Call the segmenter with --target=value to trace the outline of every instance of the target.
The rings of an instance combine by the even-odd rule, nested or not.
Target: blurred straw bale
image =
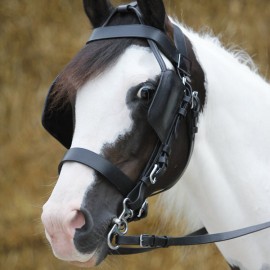
[[[56,169],[58,162],[62,156],[64,149],[41,128],[40,117],[45,96],[49,85],[56,75],[84,44],[90,33],[90,26],[83,12],[81,1],[63,0],[46,1],[2,0],[0,7],[0,64],[1,68],[0,77],[0,121],[1,125],[0,134],[0,203],[1,209],[0,232],[0,269],[33,269],[37,270],[54,269],[77,269],[55,259],[43,236],[43,231],[40,221],[41,207],[48,197],[54,185],[57,175]],[[270,2],[266,0],[241,0],[213,1],[165,0],[168,13],[179,18],[183,22],[197,31],[204,31],[210,29],[226,44],[230,46],[237,44],[251,55],[257,64],[262,75],[269,79],[269,66],[270,44],[269,30],[270,20]],[[200,269],[227,269],[216,249],[211,247],[195,249],[178,249],[175,253],[171,249],[146,255],[137,255],[133,257],[118,258],[112,258],[98,268],[104,269],[125,269],[128,264],[129,269],[196,269],[193,265],[200,265]],[[154,228],[165,234],[169,231],[175,234],[179,234],[179,228],[159,228],[160,221],[153,210],[150,217],[143,225],[134,225],[134,231],[144,230],[144,228]],[[185,262],[183,268],[179,265]],[[117,4],[121,1],[112,1]],[[190,250],[193,255],[190,259]]]

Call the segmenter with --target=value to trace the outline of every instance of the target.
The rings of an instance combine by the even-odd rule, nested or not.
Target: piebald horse
[[[127,222],[133,219],[133,212],[121,212],[132,203],[132,196],[123,203],[125,181],[115,185],[108,180],[110,173],[116,171],[117,178],[123,174],[134,186],[140,182],[145,191],[142,195],[143,199],[156,192],[163,191],[157,199],[164,210],[164,220],[170,218],[178,224],[184,216],[190,231],[205,227],[209,233],[230,231],[270,221],[270,121],[266,120],[270,113],[270,85],[247,63],[246,58],[224,49],[216,38],[192,32],[167,16],[161,0],[142,0],[115,8],[108,1],[83,0],[85,11],[93,27],[101,29],[102,37],[92,38],[58,76],[50,89],[43,116],[43,123],[46,129],[66,147],[92,153],[90,166],[78,160],[83,157],[67,158],[61,163],[59,178],[50,197],[43,207],[42,220],[47,238],[56,257],[85,267],[98,265],[113,249],[117,249],[114,238],[118,236],[112,229],[126,230]],[[217,243],[218,248],[232,267],[251,270],[270,269],[270,230],[266,229],[234,240]],[[137,38],[127,32],[123,37],[122,30],[113,37],[110,31],[105,35],[106,29],[121,29],[108,27],[121,25],[135,26],[150,31],[143,39],[140,30],[136,30]],[[161,168],[154,167],[147,175],[150,160],[162,145],[162,155],[157,162],[163,162],[165,170],[160,176]],[[167,48],[180,44],[178,66],[173,62]],[[179,106],[180,122],[171,121],[172,106]],[[108,166],[109,176],[101,168],[101,173],[92,162]],[[146,214],[146,207],[141,205],[136,214],[137,219]],[[170,147],[164,147],[165,136],[170,129]],[[194,147],[190,133],[191,128],[196,133]],[[190,124],[196,106],[197,119]],[[180,31],[182,39],[178,42],[175,31]],[[162,47],[161,40],[171,44]],[[164,105],[163,99],[169,99],[169,104]],[[149,37],[153,32],[161,37]],[[168,91],[172,96],[162,98]],[[168,119],[174,124],[168,127]],[[168,83],[170,88],[163,91]],[[181,102],[175,101],[175,95]]]

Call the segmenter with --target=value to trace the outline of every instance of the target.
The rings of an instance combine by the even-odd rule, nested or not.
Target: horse
[[[83,267],[92,267],[102,262],[108,254],[140,252],[156,247],[168,246],[169,237],[125,237],[129,222],[143,218],[147,215],[147,197],[158,194],[159,205],[165,210],[160,213],[165,221],[169,219],[177,225],[184,217],[189,231],[197,230],[204,226],[209,234],[231,231],[269,221],[270,215],[270,122],[266,120],[270,112],[270,85],[257,72],[248,56],[225,49],[216,38],[205,34],[197,34],[167,15],[162,0],[141,0],[115,8],[109,1],[83,0],[84,10],[95,31],[85,46],[55,79],[49,91],[45,104],[42,121],[45,128],[62,144],[69,149],[59,167],[59,178],[48,201],[44,204],[41,218],[44,225],[46,236],[56,257]],[[216,245],[232,269],[246,269],[251,270],[270,269],[270,230],[265,229],[230,241],[217,241]],[[122,248],[128,238],[132,245],[138,242],[142,248]]]

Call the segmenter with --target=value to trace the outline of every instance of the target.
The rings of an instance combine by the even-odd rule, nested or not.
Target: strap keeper
[[[185,117],[187,114],[187,110],[186,109],[181,107],[182,108],[180,108],[178,113],[183,116]]]
[[[166,167],[168,164],[168,158],[165,156],[160,156],[158,162],[159,164],[163,165],[163,163]]]
[[[188,95],[185,95],[183,99],[183,101],[189,104],[191,104],[192,100],[192,97]]]
[[[168,238],[169,237],[165,236],[160,237],[153,235],[142,234],[141,236],[140,234],[140,246],[143,248],[165,248],[169,246],[169,243]]]
[[[156,243],[158,244],[158,247],[166,248],[169,247],[169,240],[167,236],[162,236],[164,237],[160,237],[160,241],[161,239],[160,243]]]
[[[126,6],[124,3],[123,5],[119,5],[117,8],[117,11],[121,13],[125,13],[129,11],[129,6],[131,6],[126,4]]]
[[[167,156],[170,156],[171,152],[171,147],[167,144],[165,145],[164,146],[162,150],[163,152],[167,154]]]

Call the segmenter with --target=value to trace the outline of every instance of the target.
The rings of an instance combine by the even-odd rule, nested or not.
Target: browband
[[[184,54],[186,50],[181,51],[181,53],[177,50],[175,46],[163,32],[156,28],[147,25],[139,24],[133,25],[125,25],[111,26],[101,27],[94,29],[87,43],[98,40],[112,39],[117,38],[137,38],[146,39],[154,41],[165,56],[171,61],[173,65],[179,68],[183,71],[189,75],[190,74],[191,64],[190,60]],[[179,28],[175,26],[173,31],[177,31],[177,36],[181,35],[180,39],[184,41],[183,33]]]

